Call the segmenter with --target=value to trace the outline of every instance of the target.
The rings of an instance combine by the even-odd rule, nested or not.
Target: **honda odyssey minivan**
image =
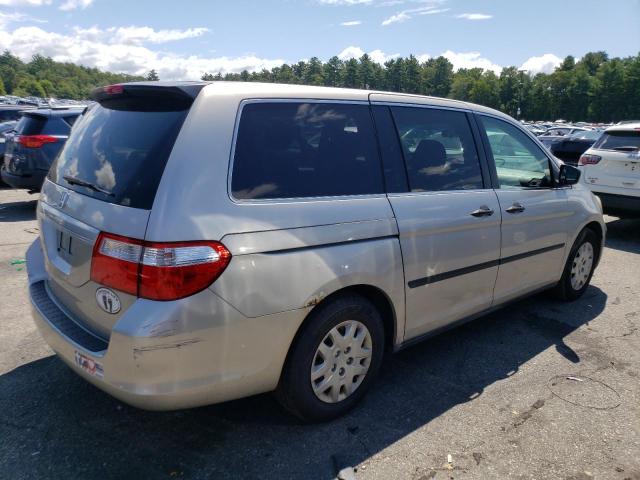
[[[165,410],[192,407],[273,391],[287,409],[304,420],[324,420],[340,415],[359,401],[371,386],[385,355],[537,291],[552,289],[564,300],[575,300],[585,292],[603,249],[605,231],[600,202],[579,181],[579,170],[556,161],[536,139],[515,120],[495,110],[457,101],[401,94],[293,85],[220,82],[146,82],[107,86],[92,93],[95,102],[79,120],[45,180],[37,210],[41,234],[27,252],[30,294],[34,319],[47,343],[79,375],[122,401],[146,409]]]

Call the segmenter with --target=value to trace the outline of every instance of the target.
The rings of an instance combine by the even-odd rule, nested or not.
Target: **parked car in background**
[[[605,213],[620,216],[640,216],[640,123],[618,125],[607,128],[598,141],[580,157],[579,167],[582,171],[582,183],[592,190],[601,199]]]
[[[23,111],[22,116],[15,126],[14,130],[6,135],[4,160],[0,170],[2,180],[13,188],[26,189],[32,192],[38,192],[53,161],[62,148],[76,119],[82,114],[82,108],[47,108]]]
[[[547,128],[534,124],[525,124],[525,128],[526,128],[534,134],[534,135],[539,136],[547,132]]]
[[[98,102],[80,118],[44,183],[37,211],[41,235],[26,252],[34,320],[47,343],[79,375],[127,403],[150,409],[176,409],[214,403],[275,390],[284,407],[305,420],[328,420],[352,408],[372,385],[386,351],[397,350],[526,295],[551,287],[564,300],[575,300],[585,293],[603,247],[605,228],[599,204],[589,191],[578,184],[579,170],[558,162],[519,122],[496,110],[453,100],[350,89],[235,82],[146,82],[103,87],[92,94]]]
[[[564,126],[557,126],[548,129],[545,133],[541,134],[538,138],[547,148],[550,148],[551,144],[558,140],[573,134],[580,132],[590,130],[582,127]]]
[[[17,121],[9,121],[0,123],[0,168],[2,167],[6,143],[5,134],[11,131],[15,128]],[[0,179],[0,188],[7,185]]]
[[[552,143],[549,148],[552,153],[558,158],[571,165],[578,165],[578,161],[581,155],[599,139],[603,132],[598,130],[584,130],[561,138]]]

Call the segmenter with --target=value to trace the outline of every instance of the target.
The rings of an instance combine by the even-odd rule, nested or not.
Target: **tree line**
[[[390,59],[382,65],[375,62],[366,53],[358,59],[342,60],[335,56],[324,62],[317,58],[255,72],[203,74],[201,80],[250,81],[318,85],[352,88],[363,88],[446,97],[477,103],[501,110],[515,117],[530,120],[553,120],[561,118],[570,121],[610,122],[628,119],[640,119],[640,54],[624,58],[610,58],[606,52],[589,52],[578,61],[570,55],[550,74],[542,73],[531,75],[512,66],[503,69],[500,74],[478,68],[454,70],[450,61],[442,56],[421,62],[414,55]],[[57,62],[48,57],[35,54],[29,62],[24,62],[6,50],[0,57],[0,94],[79,99],[86,99],[93,88],[108,84],[147,79],[159,80],[157,72],[152,69],[146,77],[112,73],[68,63]]]
[[[24,62],[6,50],[0,56],[0,95],[8,94],[22,97],[33,96],[44,98],[86,99],[93,88],[98,86],[124,82],[142,80],[144,77],[104,72],[94,68],[89,68],[70,63],[57,62],[48,57],[40,55],[34,55],[30,62]]]
[[[362,88],[445,97],[472,102],[501,110],[514,117],[530,120],[556,120],[608,122],[640,118],[640,55],[623,58],[610,58],[606,52],[589,52],[578,61],[570,55],[550,74],[540,73],[533,76],[512,66],[503,69],[500,74],[478,68],[454,70],[451,62],[442,56],[421,62],[413,55],[388,60],[382,65],[375,63],[367,53],[358,59],[341,60],[335,56],[324,62],[314,56],[309,60],[255,72],[204,74],[202,80],[251,81],[301,84],[353,88]]]

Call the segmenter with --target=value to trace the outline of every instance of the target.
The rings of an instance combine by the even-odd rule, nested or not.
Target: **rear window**
[[[238,199],[294,198],[383,193],[382,170],[370,113],[367,105],[328,103],[279,102],[275,103],[252,103],[245,105],[242,111],[236,143],[232,180],[232,195]]]
[[[18,122],[15,129],[17,134],[22,135],[36,135],[41,133],[46,122],[46,118],[39,116],[24,115]]]
[[[627,150],[631,151],[640,149],[640,131],[610,131],[604,133],[600,139],[594,144],[593,148],[607,150]]]
[[[167,105],[167,111],[162,111],[163,103],[159,98],[153,99],[150,109],[150,100],[130,98],[123,100],[95,104],[77,121],[69,138],[50,170],[49,180],[83,194],[108,202],[140,209],[151,209],[160,180],[169,156],[188,111],[188,104],[176,109],[175,105]],[[77,183],[87,183],[96,188],[79,185]],[[65,178],[72,179],[70,184]]]

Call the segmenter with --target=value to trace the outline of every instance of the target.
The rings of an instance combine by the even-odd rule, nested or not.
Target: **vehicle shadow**
[[[37,198],[31,201],[13,202],[0,204],[0,222],[10,222],[34,220],[36,219],[36,212]]]
[[[625,219],[614,219],[607,222],[607,230],[606,247],[630,253],[640,253],[640,218],[627,218]]]
[[[3,472],[10,477],[17,471],[21,478],[93,478],[110,479],[133,478],[334,478],[339,469],[358,464],[456,406],[477,399],[487,387],[516,373],[523,364],[549,348],[554,348],[571,364],[581,362],[580,356],[564,342],[568,335],[603,312],[607,298],[603,291],[591,285],[581,301],[568,304],[556,302],[541,294],[489,315],[387,358],[379,379],[361,405],[344,417],[325,424],[303,425],[282,411],[269,394],[223,404],[178,412],[147,412],[126,406],[80,379],[53,356],[24,365],[0,377],[0,456]]]

